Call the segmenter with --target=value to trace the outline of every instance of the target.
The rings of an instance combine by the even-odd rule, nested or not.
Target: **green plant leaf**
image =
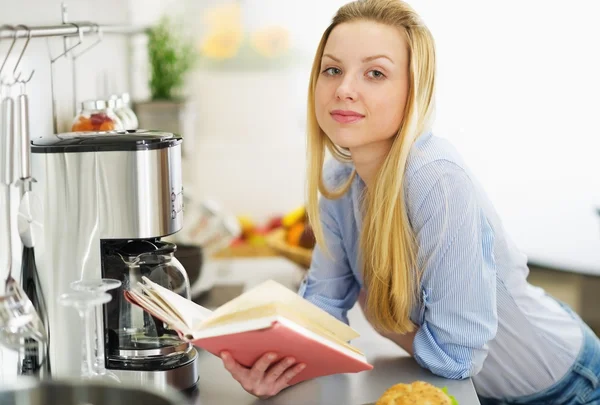
[[[195,62],[196,56],[192,43],[184,38],[178,31],[176,25],[167,17],[163,17],[156,26],[152,27],[148,33],[148,42],[147,49],[150,66],[150,76],[149,85],[152,100],[173,100],[178,98],[178,94],[181,90],[185,83],[185,76],[192,68]]]

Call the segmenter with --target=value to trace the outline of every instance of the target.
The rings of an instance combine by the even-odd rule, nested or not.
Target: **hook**
[[[16,75],[17,69],[27,48],[32,36],[32,31],[27,26],[20,24],[15,28],[22,27],[28,31],[28,36],[24,46],[14,67],[13,72],[13,78],[20,83],[24,85],[29,82],[32,78],[35,72],[35,68],[34,71],[33,69],[28,79],[22,80],[18,80],[21,74],[20,71],[18,75]],[[17,37],[18,29],[15,29],[14,33],[15,38]]]
[[[100,43],[103,39],[103,32],[100,26],[96,23],[92,23],[92,25],[96,27],[97,39],[96,41],[76,55],[72,55],[73,60],[77,59],[78,58],[91,49]],[[82,37],[83,39],[83,34]]]
[[[51,64],[55,64],[53,63],[60,58],[66,55],[71,51],[78,46],[82,44],[83,40],[83,34],[79,26],[75,23],[67,23],[76,27],[79,38],[78,42],[74,45],[65,50],[64,52],[57,56],[53,58],[51,57],[49,46],[48,47]]]
[[[13,40],[4,60],[1,66],[0,67],[0,78],[2,73],[2,72],[8,60],[17,39],[16,36],[16,32],[15,27],[8,25],[4,25],[3,28],[8,28],[14,31],[15,33]]]

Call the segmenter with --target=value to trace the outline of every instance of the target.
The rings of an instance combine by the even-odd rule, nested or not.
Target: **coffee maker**
[[[58,304],[58,296],[69,291],[71,283],[78,280],[119,279],[121,288],[109,291],[113,299],[103,306],[104,334],[103,344],[105,367],[122,380],[156,386],[170,386],[182,390],[193,389],[198,379],[197,363],[198,353],[192,344],[183,341],[162,322],[130,304],[123,296],[123,289],[134,288],[143,275],[189,299],[190,287],[185,270],[173,255],[177,246],[160,239],[179,231],[183,224],[183,194],[181,164],[181,136],[159,131],[137,130],[94,133],[68,133],[33,139],[31,149],[32,172],[37,181],[32,188],[41,205],[40,218],[33,219],[42,224],[36,236],[36,260],[40,286],[46,300],[49,331],[48,358],[52,377],[77,377],[81,369],[81,336],[78,325],[79,319],[75,312]]]

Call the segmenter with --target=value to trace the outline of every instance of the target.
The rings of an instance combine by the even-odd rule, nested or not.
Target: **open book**
[[[325,375],[358,372],[373,369],[362,352],[347,342],[359,336],[355,330],[275,281],[269,280],[255,287],[212,311],[190,301],[144,277],[138,285],[125,293],[126,299],[167,324],[169,328],[178,332],[183,339],[217,356],[223,351],[229,351],[240,364],[250,367],[259,357],[268,352],[276,352],[280,357],[293,356],[297,362],[305,363],[307,367],[291,380],[291,384]]]

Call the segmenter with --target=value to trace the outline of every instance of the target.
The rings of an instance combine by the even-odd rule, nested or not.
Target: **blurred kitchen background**
[[[209,244],[208,232],[221,231],[209,252],[211,262],[229,263],[236,258],[279,257],[305,269],[311,243],[303,223],[306,93],[312,58],[321,34],[343,0],[103,0],[66,1],[68,22],[89,21],[104,26],[130,27],[118,33],[87,33],[74,55],[102,40],[76,59],[59,57],[53,65],[58,133],[70,131],[81,102],[128,94],[141,127],[177,132],[184,137],[185,229],[173,238],[183,247]],[[600,4],[591,0],[482,2],[474,0],[411,0],[436,37],[438,58],[437,119],[434,132],[453,141],[487,190],[513,238],[531,260],[531,281],[573,306],[596,330],[600,330],[600,179],[600,60],[598,50]],[[27,88],[30,100],[32,137],[54,133],[49,52],[54,58],[64,50],[62,37],[31,39],[18,70],[35,73]],[[0,0],[0,25],[55,26],[63,21],[61,0]],[[25,40],[19,38],[9,56],[4,73],[11,72]],[[13,245],[15,268],[19,268],[21,245],[15,232]],[[7,253],[0,238],[0,275],[5,274]],[[0,39],[0,61],[6,56],[13,40]],[[184,263],[190,272],[200,270],[201,257]],[[209,291],[215,283],[205,280],[197,292]],[[77,37],[70,37],[67,44],[76,45]]]

